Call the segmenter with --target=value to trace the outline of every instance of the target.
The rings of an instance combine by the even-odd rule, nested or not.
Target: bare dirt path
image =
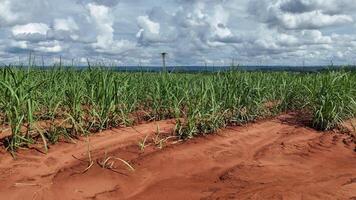
[[[160,199],[266,199],[303,199],[308,200],[319,199],[328,200],[343,199],[347,200],[356,199],[356,154],[353,144],[343,142],[345,136],[328,133],[321,133],[314,130],[297,125],[290,120],[291,116],[282,116],[276,119],[259,122],[242,127],[232,127],[224,129],[218,134],[193,139],[187,142],[169,145],[161,150],[152,144],[142,152],[137,145],[148,134],[150,139],[156,133],[157,127],[156,123],[141,125],[131,128],[108,131],[90,138],[90,145],[93,159],[101,160],[110,155],[129,161],[136,171],[131,171],[122,163],[116,161],[114,171],[102,168],[96,163],[84,174],[80,173],[87,167],[87,163],[74,159],[73,155],[80,159],[87,160],[87,146],[85,141],[81,141],[76,144],[62,144],[54,146],[47,155],[33,152],[20,152],[19,158],[14,162],[7,154],[2,154],[0,160],[0,197],[4,199]],[[174,127],[173,121],[159,122],[160,133],[169,133]],[[105,157],[105,151],[109,153]]]

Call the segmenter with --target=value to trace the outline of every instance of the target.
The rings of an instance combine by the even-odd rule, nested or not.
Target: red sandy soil
[[[208,200],[217,199],[286,199],[290,200],[299,199],[312,200],[317,199],[328,200],[352,200],[356,199],[356,159],[355,144],[351,142],[343,135],[329,132],[323,133],[298,125],[289,114],[275,119],[263,121],[242,127],[228,127],[217,134],[197,138],[184,142],[173,143],[171,139],[167,141],[166,147],[160,149],[151,143],[151,139],[156,132],[158,123],[160,132],[166,135],[170,133],[174,127],[174,121],[163,121],[154,123],[139,125],[133,128],[116,129],[105,131],[97,135],[90,137],[90,150],[92,159],[101,161],[105,158],[105,154],[126,160],[134,167],[136,171],[131,171],[123,164],[116,160],[113,170],[101,168],[96,162],[88,171],[82,173],[88,164],[80,160],[88,160],[87,149],[88,143],[83,139],[75,144],[63,143],[53,146],[47,155],[34,150],[26,150],[19,152],[16,161],[6,152],[0,153],[0,199],[56,199],[60,200],[71,199],[130,199],[134,200],[145,199],[175,199],[179,200],[198,199]],[[151,145],[141,152],[137,143],[148,135],[147,143]]]

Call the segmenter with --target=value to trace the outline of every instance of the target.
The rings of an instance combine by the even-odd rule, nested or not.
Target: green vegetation
[[[249,72],[233,71],[217,73],[200,73],[196,74],[180,73],[133,73],[117,72],[101,69],[80,70],[60,68],[54,68],[49,70],[6,68],[0,68],[0,127],[10,127],[11,133],[4,143],[10,151],[14,151],[18,148],[41,140],[47,149],[47,144],[56,142],[61,138],[71,139],[83,135],[87,135],[113,127],[131,126],[138,121],[147,121],[169,119],[176,119],[177,123],[175,133],[182,138],[189,138],[201,134],[207,134],[212,133],[227,125],[237,125],[272,116],[288,111],[302,111],[306,116],[310,116],[312,126],[321,130],[326,130],[334,128],[344,120],[355,116],[356,110],[356,73],[343,71],[336,72],[330,71],[310,74],[304,73],[272,72]]]

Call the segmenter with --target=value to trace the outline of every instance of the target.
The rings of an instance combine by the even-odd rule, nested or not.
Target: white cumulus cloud
[[[74,18],[69,17],[65,19],[55,19],[54,22],[54,28],[55,30],[70,31],[74,31],[79,29],[78,25],[77,24],[73,19]]]
[[[48,25],[47,24],[39,23],[28,23],[30,24],[22,25],[17,25],[12,28],[12,31],[13,35],[30,34],[37,34],[46,35],[46,34],[49,29]]]
[[[94,23],[98,32],[97,37],[96,36],[97,41],[93,45],[98,52],[115,53],[126,51],[133,48],[134,45],[129,41],[125,40],[120,40],[118,41],[114,40],[114,31],[113,27],[114,19],[111,12],[109,7],[102,5],[98,5],[94,3],[90,3],[86,6],[89,10],[91,19]]]

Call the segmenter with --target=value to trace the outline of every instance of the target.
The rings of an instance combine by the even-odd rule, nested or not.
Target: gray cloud
[[[346,6],[349,5],[355,8],[354,4],[349,0],[331,0],[327,2],[319,0],[250,0],[249,9],[250,14],[256,17],[256,19],[273,27],[277,27],[285,29],[317,29],[330,26],[341,25],[351,23],[355,21],[349,12],[351,8]]]
[[[94,0],[94,2],[98,3],[96,4],[104,5],[110,7],[116,6],[120,1],[121,0]]]

